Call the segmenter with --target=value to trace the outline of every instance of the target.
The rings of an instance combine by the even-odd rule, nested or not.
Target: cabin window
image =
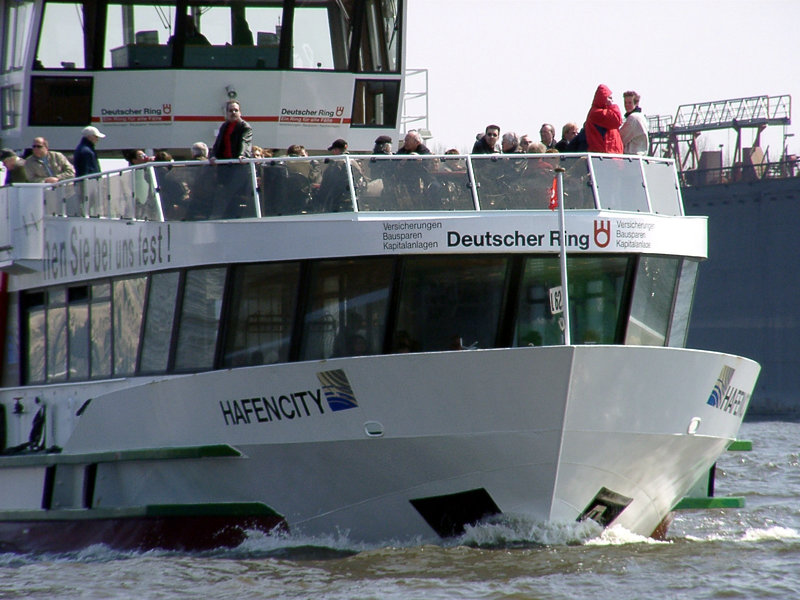
[[[175,370],[182,371],[213,368],[226,272],[224,267],[207,269],[194,269],[186,272],[178,329],[178,334],[175,361]]]
[[[223,367],[269,364],[288,361],[297,300],[297,289],[299,277],[299,263],[259,264],[242,266],[234,268],[230,315],[226,348],[223,358]]]
[[[4,73],[23,69],[27,51],[33,12],[34,1],[5,2],[5,12],[3,16],[4,30],[7,36],[2,41],[4,50],[3,54],[2,71]]]
[[[640,260],[633,293],[625,345],[636,345],[664,346],[666,342],[673,306],[680,265],[680,259],[672,257],[642,256]]]
[[[668,346],[675,347],[685,347],[688,334],[688,328],[693,301],[699,261],[687,258],[682,261],[671,326],[669,331]]]
[[[41,383],[45,382],[46,346],[46,325],[45,292],[36,292],[25,295],[24,304],[26,316],[25,323],[26,328],[25,337],[26,360],[24,378],[26,383],[30,384]]]
[[[84,69],[86,65],[84,55],[84,22],[83,3],[77,2],[50,2],[45,3],[41,29],[36,56],[35,67],[49,69]]]
[[[397,317],[397,322],[392,341],[392,352],[417,351],[436,351],[469,348],[493,348],[496,344],[508,262],[505,257],[444,256],[409,258],[404,263],[404,272]]]
[[[67,288],[68,316],[69,380],[86,380],[89,376],[89,289],[86,285]]]
[[[399,101],[400,81],[384,80],[356,80],[352,110],[352,126],[383,127],[394,128],[397,118]]]
[[[307,360],[343,356],[368,355],[382,353],[393,261],[390,258],[335,261],[324,261],[313,263],[310,281],[310,296],[304,321],[301,352],[301,360]]]
[[[135,372],[136,362],[139,346],[142,316],[144,312],[144,298],[146,286],[146,276],[114,280],[113,285],[113,311],[114,319],[113,323],[114,355],[114,374],[118,376],[130,375]]]
[[[165,372],[168,367],[169,356],[179,281],[179,272],[173,271],[152,274],[147,301],[147,305],[142,343],[140,371],[145,373],[158,372]]]
[[[47,314],[47,381],[62,381],[67,379],[67,362],[66,289],[50,289],[48,293]]]
[[[112,357],[111,301],[111,285],[107,282],[91,285],[90,316],[90,330],[91,358],[90,369],[92,378],[106,378],[111,375]]]

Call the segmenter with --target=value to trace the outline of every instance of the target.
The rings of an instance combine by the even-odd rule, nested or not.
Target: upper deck
[[[16,285],[34,285],[43,276],[45,282],[76,280],[119,273],[257,259],[283,260],[313,257],[415,253],[496,252],[559,252],[560,230],[550,203],[557,168],[562,170],[564,206],[567,212],[565,244],[569,252],[646,253],[706,257],[705,219],[685,216],[673,161],[643,157],[545,154],[541,155],[441,156],[342,156],[323,159],[295,158],[218,162],[152,163],[52,185],[26,184],[0,189],[0,263],[5,270],[31,276],[17,279]],[[163,240],[162,249],[169,260],[148,262],[142,240]]]

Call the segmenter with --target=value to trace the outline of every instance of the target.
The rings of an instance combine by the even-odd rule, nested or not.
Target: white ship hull
[[[565,522],[578,520],[602,489],[630,500],[615,519],[599,515],[601,524],[615,523],[641,535],[649,535],[735,437],[760,368],[753,361],[724,354],[667,348],[604,346],[572,346],[380,356],[247,368],[163,379],[94,397],[54,461],[75,463],[56,467],[53,510],[80,509],[82,465],[98,461],[93,508],[83,512],[161,505],[261,502],[280,515],[290,529],[313,535],[347,530],[354,541],[429,539],[460,532],[464,525],[494,512],[525,515],[535,520]],[[43,465],[2,469],[2,507],[28,512],[41,506]],[[97,460],[101,454],[205,446],[227,444],[243,454],[233,458],[146,458],[142,460]],[[352,407],[333,411],[317,373],[343,371],[352,392]],[[708,403],[723,367],[735,369],[727,392],[741,390],[746,403],[712,406]],[[68,417],[66,404],[55,409],[61,422]]]

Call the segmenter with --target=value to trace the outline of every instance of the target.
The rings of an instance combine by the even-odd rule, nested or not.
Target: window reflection
[[[187,271],[180,318],[175,363],[175,370],[208,369],[213,368],[225,277],[226,268],[214,268],[210,269],[195,269]]]
[[[126,279],[116,280],[113,284],[113,296],[114,318],[113,326],[114,336],[114,375],[132,375],[135,370],[141,330],[141,323],[144,305],[144,297],[146,281],[145,276]]]
[[[91,327],[90,333],[91,345],[91,378],[109,377],[111,373],[112,347],[111,336],[111,283],[100,283],[92,286],[91,291],[92,296],[90,305]]]
[[[175,272],[157,273],[152,276],[147,302],[146,317],[142,345],[140,371],[145,373],[152,372],[162,372],[167,371],[171,337],[173,326],[179,279],[179,273]]]

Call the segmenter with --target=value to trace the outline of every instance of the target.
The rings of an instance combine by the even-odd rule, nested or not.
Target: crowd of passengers
[[[599,84],[583,127],[571,121],[563,126],[561,139],[557,140],[554,126],[545,122],[539,130],[540,142],[511,131],[502,134],[499,126],[493,124],[477,135],[472,154],[495,154],[579,152],[646,154],[649,146],[647,122],[639,106],[640,95],[633,91],[624,92],[625,115],[613,101],[611,89]],[[157,166],[157,182],[164,218],[170,220],[244,217],[253,215],[252,179],[248,169],[237,169],[234,163],[211,170],[178,169],[168,166]],[[271,161],[260,164],[256,183],[260,193],[261,213],[269,215],[296,214],[303,212],[334,212],[350,209],[348,174],[342,161]],[[7,172],[5,184],[25,182],[49,183],[101,172],[94,145],[105,136],[94,126],[84,128],[71,162],[60,152],[49,150],[47,139],[37,136],[25,158],[8,149],[3,149],[1,156]],[[292,145],[285,152],[255,146],[253,129],[242,116],[241,104],[234,99],[226,103],[226,117],[212,146],[200,141],[193,144],[190,150],[192,159],[214,164],[217,160],[307,157],[308,153],[302,145]],[[431,180],[423,167],[409,166],[400,180],[388,180],[393,175],[392,166],[381,162],[370,163],[367,173],[360,162],[353,162],[351,176],[357,190],[365,196],[408,196],[417,193],[444,193],[443,184]],[[408,131],[395,152],[390,136],[381,135],[375,141],[372,155],[426,155],[432,153],[417,130]],[[134,184],[137,217],[156,218],[154,186],[140,174]],[[170,163],[174,158],[164,150],[148,156],[143,149],[132,149],[122,153],[131,166],[149,162]],[[348,153],[348,143],[337,138],[327,149],[334,156]],[[460,171],[466,169],[462,161],[442,162],[439,170]],[[459,155],[458,149],[449,149],[444,154]],[[217,199],[224,196],[226,200],[221,207]]]

